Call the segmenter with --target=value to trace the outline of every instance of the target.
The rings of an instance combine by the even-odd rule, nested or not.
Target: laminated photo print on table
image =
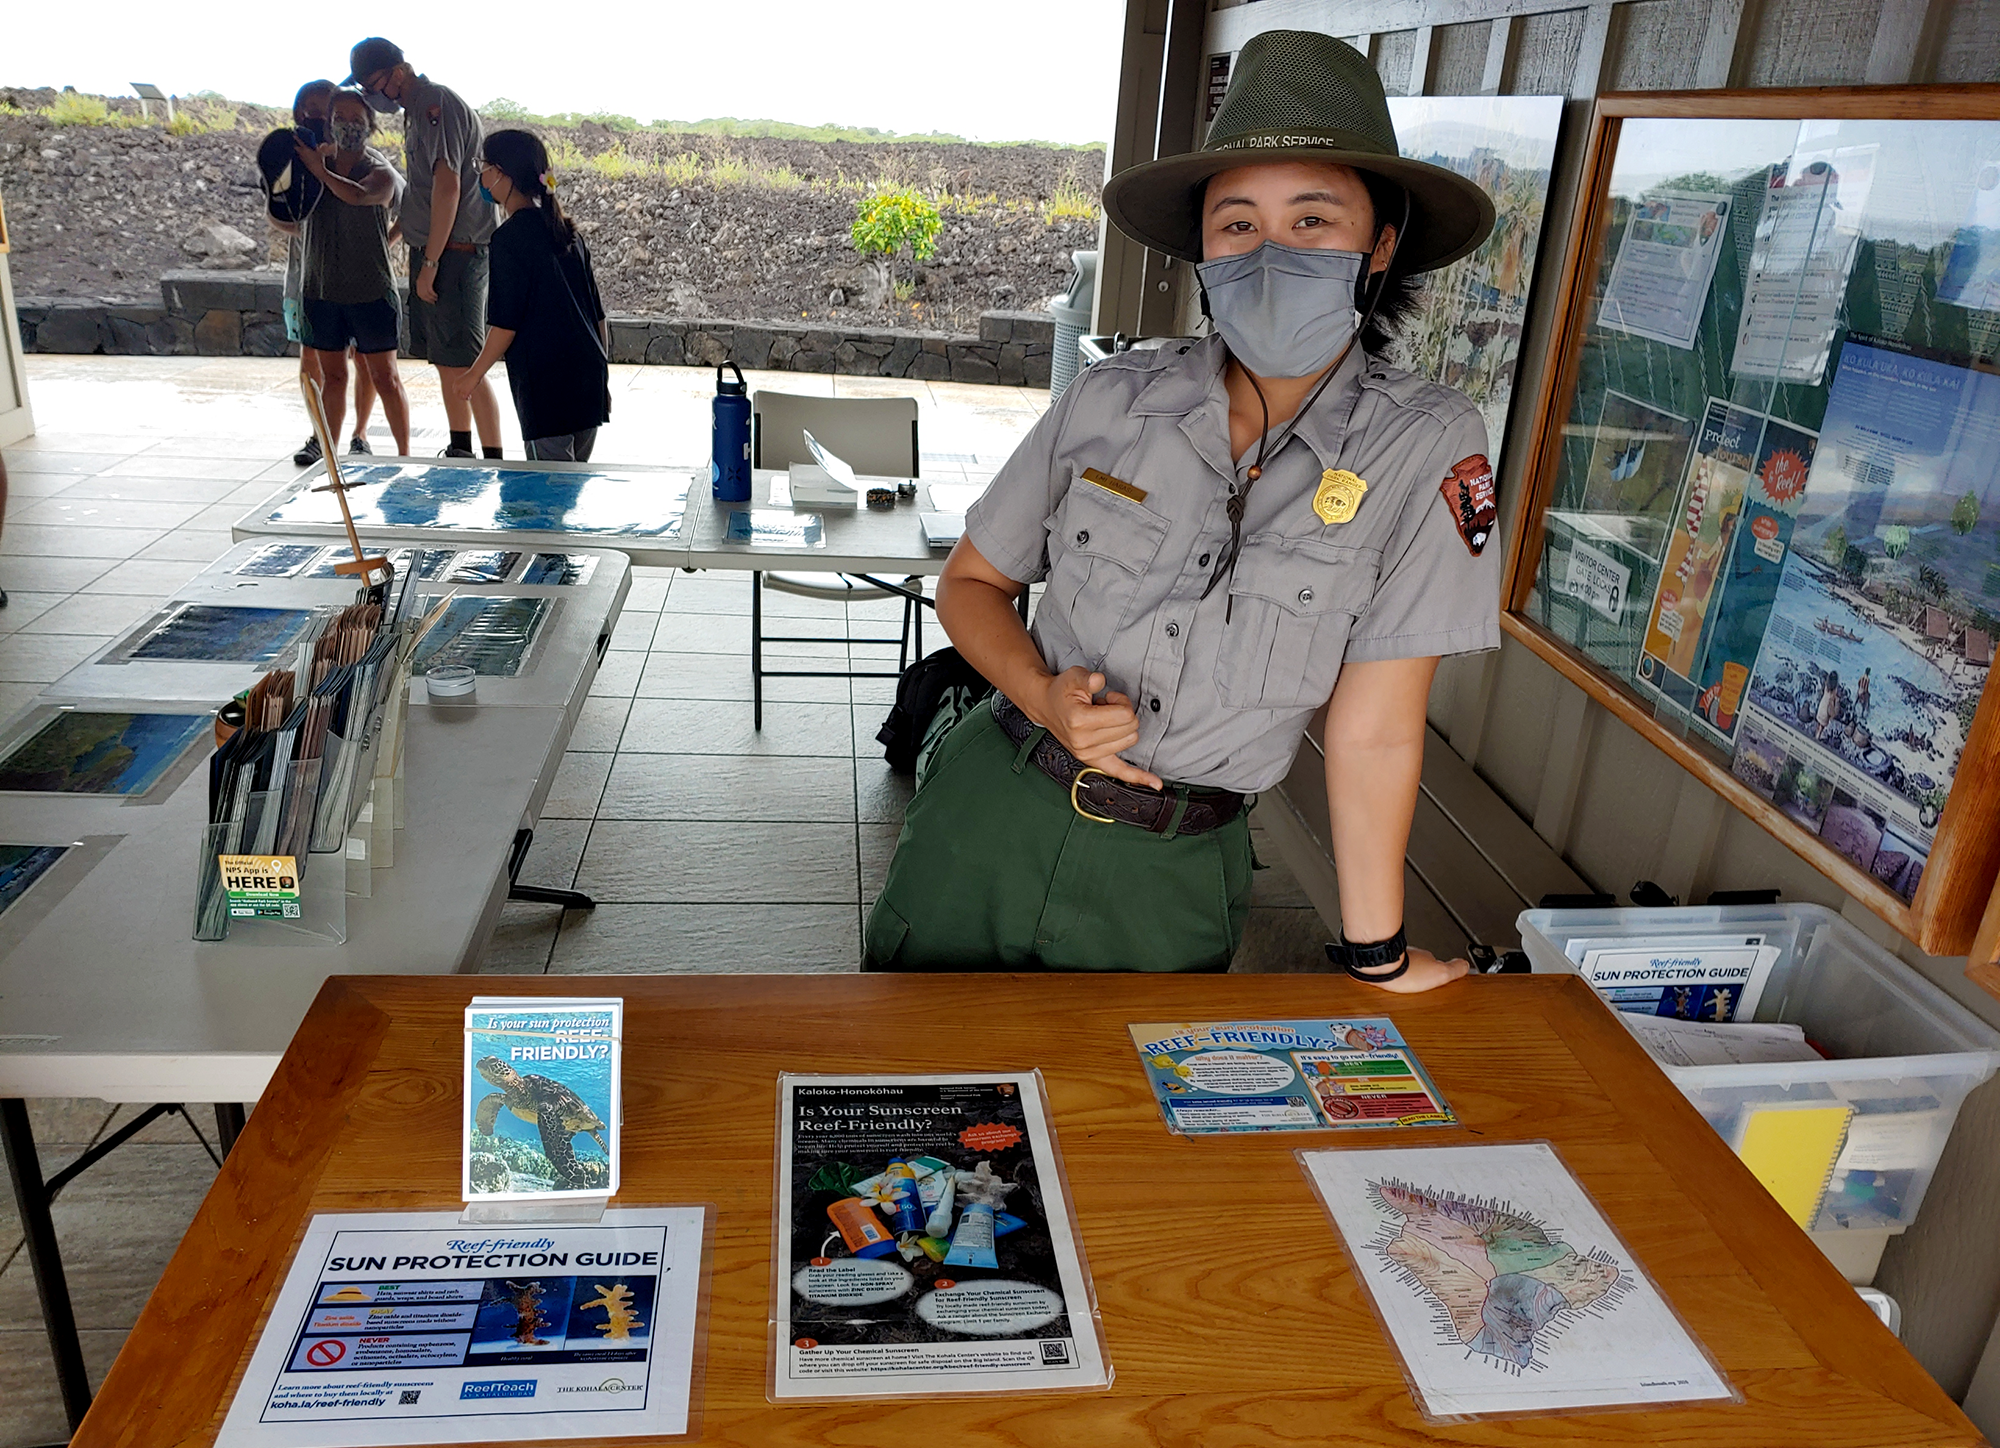
[[[615,1194],[619,1186],[622,1044],[622,999],[474,999],[465,1012],[463,1191],[467,1201],[521,1201],[602,1198]]]

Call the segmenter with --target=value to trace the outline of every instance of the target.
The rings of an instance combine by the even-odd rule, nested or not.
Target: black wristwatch
[[[1338,941],[1328,943],[1325,947],[1330,962],[1356,979],[1375,984],[1383,984],[1400,978],[1408,969],[1408,951],[1405,928],[1400,927],[1391,937],[1379,942],[1360,944],[1349,941],[1343,933]],[[1379,968],[1396,962],[1396,969],[1383,971]]]

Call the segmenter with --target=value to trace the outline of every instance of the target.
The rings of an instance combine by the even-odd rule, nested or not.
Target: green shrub
[[[595,174],[610,180],[623,180],[648,174],[653,168],[644,159],[632,156],[621,147],[614,147],[590,157],[588,166]]]
[[[936,240],[942,229],[942,218],[936,205],[909,189],[884,189],[862,201],[850,231],[851,243],[870,267],[870,305],[885,306],[892,297],[907,297],[892,272],[897,257],[906,253],[915,261],[929,260],[935,253]]]
[[[101,98],[73,92],[61,94],[54,103],[44,109],[43,114],[56,126],[86,125],[100,126],[110,124],[111,110]]]
[[[739,185],[747,183],[752,179],[753,172],[749,164],[733,154],[726,154],[710,164],[706,170],[707,180],[718,185]]]
[[[703,160],[698,154],[684,151],[659,163],[659,173],[662,179],[672,186],[685,186],[699,180],[703,173]]]

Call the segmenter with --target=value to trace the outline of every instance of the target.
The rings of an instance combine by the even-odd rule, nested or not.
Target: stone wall
[[[984,312],[977,336],[894,329],[836,329],[792,324],[620,315],[610,317],[614,363],[711,366],[732,362],[745,369],[833,373],[1042,387],[1048,385],[1055,328],[1046,312]],[[281,275],[265,272],[175,271],[161,276],[161,306],[97,300],[19,298],[16,305],[24,349],[29,352],[130,355],[281,356],[297,353],[283,331]]]

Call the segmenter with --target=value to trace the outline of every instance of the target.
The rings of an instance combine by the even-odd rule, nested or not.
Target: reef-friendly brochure
[[[1091,1283],[1055,1148],[1039,1072],[1008,1074],[855,1077],[791,1075],[780,1076],[770,1395],[775,1400],[1091,1390],[1109,1385],[1110,1377]]]
[[[1296,1155],[1326,1208],[1401,1361],[1420,1411],[1433,1422],[1468,1417],[1735,1399],[1731,1385],[1694,1339],[1548,1143],[1302,1151]]]
[[[619,1187],[622,999],[508,998],[481,997],[470,1002],[465,1017],[463,1194],[468,1202],[533,1201],[607,1197]]]
[[[1454,1124],[1456,1117],[1388,1018],[1368,1018],[1135,1024],[1128,1027],[1169,1131],[1190,1134]]]
[[[673,1206],[611,1211],[595,1226],[468,1227],[450,1213],[317,1214],[311,1221],[216,1441],[223,1448],[360,1448],[364,1445],[680,1436],[691,1433],[706,1220],[702,1206]]]

